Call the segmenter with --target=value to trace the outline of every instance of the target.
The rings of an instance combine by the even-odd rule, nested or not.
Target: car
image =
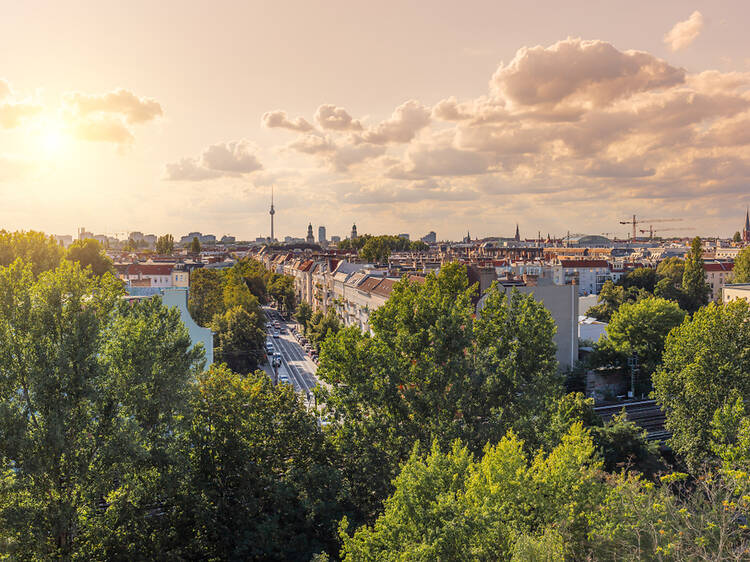
[[[273,338],[278,339],[279,337],[279,333],[276,331],[274,331],[273,336]]]
[[[273,354],[274,352],[274,345],[269,342],[267,343],[266,344],[266,350],[268,354]]]
[[[292,384],[288,377],[287,376],[282,374],[283,375],[280,375],[278,380],[279,384]]]
[[[279,331],[280,334],[287,334],[287,330],[282,327]]]
[[[273,353],[272,360],[272,364],[274,367],[278,367],[281,365],[282,361],[282,357],[280,353],[276,352],[277,353]]]

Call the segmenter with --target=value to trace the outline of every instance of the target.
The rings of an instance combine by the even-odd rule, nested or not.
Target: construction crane
[[[632,242],[636,242],[636,231],[637,225],[642,224],[662,223],[667,222],[673,222],[682,221],[682,218],[652,219],[643,219],[637,220],[636,215],[632,215],[632,220],[621,220],[619,224],[627,224],[632,226]]]
[[[653,239],[654,233],[658,233],[674,231],[679,231],[677,232],[686,231],[693,231],[696,229],[690,228],[678,228],[660,229],[654,230],[651,224],[648,229],[638,229],[641,234],[649,233],[649,239]]]

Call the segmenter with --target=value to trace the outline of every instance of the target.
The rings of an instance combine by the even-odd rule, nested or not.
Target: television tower
[[[271,215],[271,243],[273,244],[274,239],[273,234],[273,217],[276,213],[276,212],[273,207],[273,186],[271,186],[271,210],[267,212],[269,213],[267,214]]]

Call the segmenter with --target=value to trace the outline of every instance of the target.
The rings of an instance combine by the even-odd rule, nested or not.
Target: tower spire
[[[274,219],[275,211],[273,201],[273,193],[274,187],[272,184],[271,197],[271,204],[269,213],[270,215],[270,242],[273,243],[275,239],[274,236]]]

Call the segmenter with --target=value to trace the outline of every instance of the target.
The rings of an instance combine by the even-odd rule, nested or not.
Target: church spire
[[[514,236],[515,241],[520,241],[520,237],[519,226],[517,222],[516,226],[515,237]]]

